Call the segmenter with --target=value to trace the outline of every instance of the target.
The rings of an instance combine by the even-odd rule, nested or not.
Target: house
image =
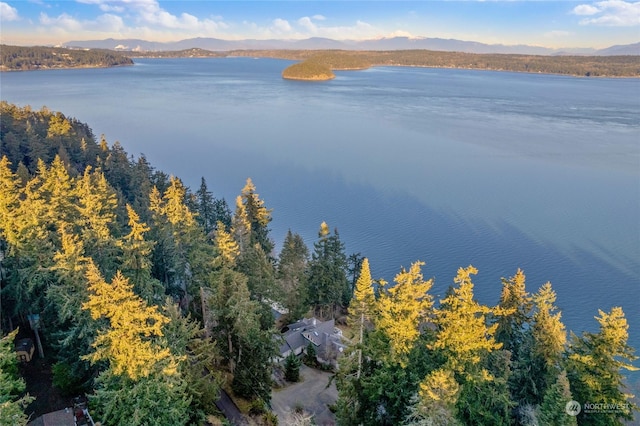
[[[35,350],[33,340],[29,338],[25,338],[17,341],[15,345],[15,350],[17,357],[20,362],[29,362],[32,358]]]
[[[309,344],[313,344],[316,350],[317,357],[320,362],[335,364],[339,354],[343,352],[345,346],[342,342],[341,335],[341,331],[335,327],[335,320],[331,320],[323,322],[314,317],[307,319],[303,319],[284,328],[286,331],[282,334],[283,341],[280,347],[280,359],[284,359],[292,353],[299,356]]]

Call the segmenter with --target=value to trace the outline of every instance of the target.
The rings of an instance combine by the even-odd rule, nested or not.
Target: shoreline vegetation
[[[392,66],[465,69],[567,75],[579,77],[640,77],[640,56],[550,56],[503,54],[484,54],[422,50],[355,51],[349,50],[236,50],[224,52],[217,52],[201,49],[192,49],[158,52],[154,51],[140,52],[99,49],[68,49],[56,47],[28,47],[1,45],[0,71],[7,71],[70,68],[101,68],[135,64],[132,58],[212,58],[245,57],[283,59],[298,61],[306,65],[283,70],[282,78],[305,80],[326,80],[332,78],[333,71],[360,70],[380,66]]]
[[[333,71],[352,70],[361,70],[379,66],[393,66],[464,69],[551,74],[587,77],[640,77],[640,56],[551,56],[504,54],[480,54],[417,50],[371,51],[321,50],[240,50],[217,52],[200,49],[189,49],[177,51],[153,51],[141,52],[98,49],[69,49],[53,47],[28,47],[0,45],[0,71],[77,68],[100,68],[135,64],[132,58],[182,58],[186,57],[201,58],[249,57],[294,60],[304,65],[294,64],[282,72],[283,78],[305,80],[327,80],[333,78]]]
[[[37,46],[31,47],[0,45],[0,71],[21,71],[55,69],[90,68],[104,68],[134,64],[133,59],[115,51],[104,49],[94,49],[84,50]]]

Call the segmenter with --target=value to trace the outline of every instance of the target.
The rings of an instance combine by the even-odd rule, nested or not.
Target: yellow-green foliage
[[[127,374],[133,381],[153,373],[155,365],[171,356],[169,349],[160,347],[152,339],[163,335],[162,327],[170,320],[157,311],[157,306],[149,306],[139,297],[134,294],[133,287],[119,271],[110,284],[105,281],[95,266],[90,262],[87,273],[90,294],[89,301],[83,304],[82,309],[89,310],[94,321],[105,317],[109,322],[109,327],[99,333],[92,345],[96,351],[86,357],[93,363],[103,360],[109,360],[114,374],[119,375]],[[162,373],[170,375],[175,373],[175,365],[171,363]]]
[[[375,299],[373,288],[373,279],[372,281],[368,258],[364,258],[362,264],[359,277],[356,283],[353,297],[350,306],[350,314],[352,321],[356,321],[360,322],[365,319],[370,319],[374,309]]]
[[[432,296],[427,293],[432,286],[433,280],[424,281],[420,268],[425,262],[415,262],[408,271],[403,268],[399,274],[394,278],[395,285],[391,287],[384,283],[377,305],[378,314],[376,321],[376,327],[383,331],[389,339],[392,351],[392,361],[399,362],[403,367],[406,362],[405,357],[411,350],[420,333],[420,327],[426,319],[427,315],[433,304]]]
[[[328,66],[312,61],[305,61],[300,63],[294,64],[285,69],[282,73],[282,77],[286,79],[319,81],[333,79],[335,75]]]
[[[498,324],[488,325],[487,316],[492,313],[492,309],[479,303],[474,299],[473,286],[471,275],[477,273],[477,269],[472,266],[465,268],[459,268],[458,273],[454,281],[458,286],[452,288],[450,293],[441,303],[441,308],[437,311],[435,321],[438,328],[437,338],[433,345],[434,349],[443,349],[449,353],[450,366],[454,371],[461,372],[471,365],[479,363],[483,354],[500,348],[501,344],[497,343],[493,337]]]
[[[216,266],[220,266],[232,268],[236,265],[236,261],[240,254],[239,246],[230,233],[226,231],[224,224],[220,222],[218,222],[214,235],[214,241],[218,255],[215,262]]]

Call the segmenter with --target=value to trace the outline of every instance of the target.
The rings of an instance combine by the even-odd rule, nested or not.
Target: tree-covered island
[[[329,67],[321,63],[309,60],[294,64],[286,68],[282,73],[283,79],[310,81],[323,81],[335,78],[335,75]]]
[[[430,292],[434,281],[423,277],[423,261],[399,270],[392,283],[371,277],[369,262],[361,253],[347,254],[338,232],[323,222],[310,249],[296,232],[288,232],[278,253],[268,227],[274,214],[249,178],[231,203],[213,195],[203,177],[197,190],[188,189],[181,180],[156,169],[142,156],[134,159],[118,142],[109,144],[104,136],[96,140],[89,126],[61,113],[0,102],[0,110],[0,368],[0,425],[24,425],[33,410],[20,373],[40,365],[52,365],[52,380],[38,385],[46,391],[33,397],[47,399],[56,394],[71,396],[87,394],[92,418],[106,425],[187,425],[226,424],[217,402],[222,392],[232,395],[248,424],[312,424],[311,416],[294,407],[278,417],[270,410],[275,378],[282,386],[298,379],[300,360],[316,368],[333,370],[338,399],[329,407],[339,425],[620,425],[633,421],[635,406],[622,372],[636,369],[634,350],[628,344],[628,322],[621,307],[595,313],[595,331],[567,335],[551,282],[531,291],[523,270],[501,280],[502,291],[493,306],[480,303],[473,294],[477,269],[471,265],[452,272],[451,285],[441,301]],[[38,312],[45,360],[34,359],[18,367],[13,340],[33,337],[27,315]]]

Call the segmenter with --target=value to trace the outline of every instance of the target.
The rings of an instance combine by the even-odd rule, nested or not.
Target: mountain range
[[[226,40],[214,38],[193,38],[172,42],[156,42],[137,39],[115,39],[72,41],[63,44],[64,47],[75,48],[99,48],[119,50],[142,51],[170,51],[197,48],[215,51],[248,50],[278,50],[282,49],[311,50],[319,49],[363,50],[398,50],[421,49],[437,51],[452,51],[472,53],[522,54],[533,55],[594,55],[601,56],[624,55],[640,55],[640,43],[612,46],[604,49],[574,48],[555,49],[537,46],[519,45],[486,44],[477,42],[452,39],[430,38],[396,37],[356,41],[352,40],[337,40],[315,37],[301,40],[257,40],[253,39],[239,40]]]

